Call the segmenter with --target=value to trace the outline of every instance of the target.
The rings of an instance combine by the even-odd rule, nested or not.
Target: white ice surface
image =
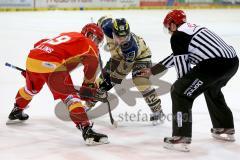
[[[211,122],[203,96],[198,97],[193,106],[193,140],[190,153],[181,153],[167,150],[162,147],[163,143],[163,137],[171,135],[171,122],[166,120],[164,124],[153,127],[150,122],[138,121],[136,117],[132,117],[133,122],[128,119],[119,123],[119,127],[115,129],[110,126],[108,114],[94,120],[95,124],[93,128],[109,135],[110,144],[99,146],[89,147],[85,145],[82,139],[81,134],[70,121],[62,121],[55,116],[55,106],[59,101],[54,101],[49,91],[46,86],[34,99],[31,103],[31,107],[25,111],[30,115],[30,119],[23,125],[7,126],[5,124],[7,117],[13,106],[15,95],[18,89],[24,85],[24,80],[18,72],[4,66],[4,62],[10,62],[21,67],[25,67],[25,60],[30,49],[36,41],[42,38],[54,36],[61,32],[74,31],[79,31],[82,26],[90,21],[91,17],[96,21],[101,15],[111,14],[115,17],[125,17],[129,21],[132,31],[143,37],[152,50],[154,63],[159,61],[171,53],[168,35],[163,33],[162,20],[168,10],[154,10],[146,11],[132,10],[130,11],[60,11],[36,12],[12,12],[0,13],[0,87],[1,91],[0,120],[0,160],[46,160],[50,159],[65,160],[104,160],[108,159],[117,160],[141,160],[170,159],[174,160],[178,159],[215,160],[229,159],[236,160],[240,158],[240,107],[239,102],[240,78],[239,71],[223,90],[227,102],[233,112],[235,122],[236,134],[236,142],[230,143],[214,140],[210,135]],[[240,54],[240,9],[230,10],[186,10],[189,21],[205,26],[213,30],[226,40],[230,44],[235,47],[236,51]],[[149,113],[149,109],[142,99],[138,98],[135,107],[129,106],[119,98],[118,107],[112,112],[116,120],[121,120],[120,114],[125,115],[125,113],[137,113],[141,109],[140,121],[143,117],[143,113]],[[166,114],[171,114],[171,101],[169,93],[161,96],[163,108]],[[174,69],[170,69],[161,79],[170,83],[174,82],[176,78],[176,74]],[[80,69],[72,74],[75,84],[81,84],[82,73]],[[104,62],[109,58],[109,54],[102,51],[102,55]],[[112,94],[116,93],[113,89]]]

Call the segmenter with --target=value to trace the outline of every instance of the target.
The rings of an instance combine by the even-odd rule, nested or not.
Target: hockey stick
[[[107,102],[109,115],[110,119],[112,125],[117,128],[117,121],[115,121],[112,115],[111,110],[110,103],[108,99],[107,100],[108,96],[108,92],[106,91],[104,91],[106,95],[105,102]],[[103,66],[101,56],[99,53],[99,60],[100,68],[103,80],[104,78],[105,80],[104,75]],[[92,16],[91,19],[91,23],[94,23],[94,20]]]
[[[106,92],[106,97],[101,99],[102,98],[95,97],[91,95],[86,94],[82,95],[79,95],[86,98],[97,98],[95,99],[104,103],[107,102],[109,114],[111,123],[113,125],[116,127],[117,127],[117,123],[113,118],[111,111],[110,104],[107,98],[108,98],[108,94],[106,90],[105,94]],[[5,66],[6,66],[17,70],[22,72],[26,72],[27,71],[21,68],[11,64],[7,62],[6,61]],[[103,71],[103,67],[100,55],[99,53],[99,61],[101,72],[104,79]],[[78,92],[79,94],[79,91]]]
[[[91,92],[92,88],[84,87],[86,91],[85,93],[80,94],[78,90],[76,90],[80,96],[80,97],[87,98],[93,98],[97,100],[98,101],[100,101],[104,103],[107,102],[107,97],[105,97],[103,98],[92,95]],[[22,72],[26,72],[27,71],[21,68],[11,64],[7,62],[6,61],[5,66],[9,67],[13,69],[15,69]]]
[[[19,67],[13,65],[7,62],[6,61],[5,66],[18,70],[22,72],[25,72],[25,70]]]
[[[115,125],[113,126],[117,128],[117,124],[118,126],[117,121],[115,121],[112,115],[111,110],[110,103],[108,99],[107,100],[108,96],[108,92],[106,91],[105,90],[106,97],[106,101],[108,106],[108,110],[110,119],[112,125]],[[102,62],[101,56],[99,53],[99,60],[100,68],[103,80],[104,78],[105,80],[104,75],[103,65]]]

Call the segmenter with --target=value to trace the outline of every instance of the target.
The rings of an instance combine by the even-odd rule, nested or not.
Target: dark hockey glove
[[[97,85],[94,83],[87,83],[89,84],[83,83],[81,88],[80,89],[79,94],[81,98],[81,100],[83,100],[90,103],[96,103],[97,101],[106,102],[107,98],[106,94],[105,93],[105,92],[98,88],[97,89]]]
[[[81,100],[88,101],[93,101],[95,100],[94,96],[95,98],[97,91],[97,85],[94,83],[87,83],[83,82],[79,92],[81,99]]]
[[[107,79],[101,79],[99,83],[99,89],[103,91],[109,91],[113,86],[111,82],[110,77]]]
[[[112,77],[110,77],[112,86],[116,85],[117,84],[121,84],[122,80],[123,79],[119,79],[115,77],[110,76]]]

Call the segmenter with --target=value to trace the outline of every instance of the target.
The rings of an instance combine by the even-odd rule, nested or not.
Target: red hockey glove
[[[97,90],[97,85],[94,83],[83,83],[81,87],[79,92],[81,99],[81,100],[88,101],[92,101],[96,100],[93,98],[96,96]]]
[[[26,77],[26,71],[22,71],[21,74],[25,79]]]

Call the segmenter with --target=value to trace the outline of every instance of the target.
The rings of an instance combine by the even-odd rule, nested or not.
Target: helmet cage
[[[120,36],[116,35],[113,31],[113,37],[114,41],[117,45],[121,45],[129,41],[130,41],[131,37],[131,36],[132,35],[128,34],[124,36]]]
[[[89,38],[97,45],[101,44],[103,42],[104,36],[102,29],[94,23],[90,23],[90,24],[85,25],[82,30],[81,33],[85,36]]]

